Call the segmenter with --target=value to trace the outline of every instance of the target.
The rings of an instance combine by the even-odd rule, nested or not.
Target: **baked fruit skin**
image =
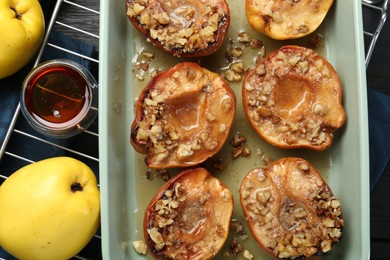
[[[187,58],[204,57],[216,52],[223,44],[227,34],[230,23],[230,11],[226,0],[214,0],[202,1],[180,0],[176,1],[170,0],[163,1],[155,0],[126,0],[126,13],[130,21],[136,29],[146,36],[156,47],[165,52],[178,57]]]
[[[267,168],[254,168],[243,179],[240,189],[240,202],[250,230],[258,245],[273,257],[294,259],[295,258],[322,255],[328,252],[340,241],[344,224],[340,202],[333,194],[330,188],[309,162],[301,158],[287,157],[271,163]]]
[[[243,81],[242,90],[242,100],[245,114],[250,124],[260,137],[274,146],[285,149],[306,148],[318,151],[324,150],[331,146],[334,132],[343,126],[346,117],[342,102],[342,89],[338,74],[330,63],[324,58],[311,49],[293,45],[287,45],[271,53],[268,57],[263,59],[253,68],[248,72]]]
[[[151,200],[145,211],[144,220],[144,234],[147,245],[151,254],[157,259],[196,259],[203,260],[210,259],[218,253],[227,239],[232,214],[234,205],[232,194],[229,188],[225,187],[218,179],[214,177],[204,168],[192,168],[178,174],[166,183],[161,188]]]
[[[249,24],[256,30],[274,39],[279,40],[296,39],[308,35],[317,29],[323,21],[333,3],[333,0],[246,0],[246,14]]]
[[[149,167],[159,169],[164,168],[187,167],[198,165],[214,155],[222,148],[228,137],[236,113],[236,96],[225,80],[217,74],[210,71],[193,62],[182,62],[152,78],[141,93],[136,105],[136,115],[131,127],[131,143],[136,151],[147,154],[145,161]]]

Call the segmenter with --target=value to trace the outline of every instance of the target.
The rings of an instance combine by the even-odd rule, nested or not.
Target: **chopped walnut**
[[[253,254],[252,254],[247,250],[245,249],[243,253],[243,255],[246,259],[250,259],[249,260],[254,258]]]
[[[251,39],[250,43],[250,47],[253,49],[257,49],[264,48],[264,44],[261,40],[255,39]]]
[[[230,64],[228,69],[225,72],[225,78],[229,81],[237,81],[241,80],[242,76],[245,72],[247,70],[245,70],[243,62],[239,61],[241,62],[232,63]],[[234,60],[230,61],[233,62],[233,61]]]
[[[145,62],[141,62],[139,65],[139,68],[144,71],[148,71],[149,67],[149,64]]]
[[[152,70],[154,71],[150,71],[150,66],[149,62],[153,60],[154,59],[154,55],[153,53],[142,50],[137,57],[137,59],[133,62],[133,66],[132,69],[134,73],[136,78],[140,81],[146,80],[145,79],[145,75],[152,76],[158,71]]]
[[[244,149],[244,145],[239,145],[241,146],[235,147],[233,148],[232,153],[232,159],[236,159],[237,158],[241,155],[242,155]]]
[[[193,153],[193,149],[192,151],[191,145],[181,144],[179,144],[177,151],[177,157],[179,160],[184,159],[192,155]]]
[[[307,25],[303,24],[298,27],[298,32],[301,33],[307,33],[309,31],[309,27],[308,29]]]
[[[156,250],[160,250],[165,246],[165,242],[163,237],[161,233],[159,232],[157,228],[153,227],[155,228],[148,229],[147,231],[150,237],[153,241],[155,244],[155,248]]]
[[[239,132],[235,133],[232,139],[230,140],[230,144],[234,147],[238,147],[243,144],[246,143],[246,138],[239,133],[237,133]]]
[[[216,159],[218,160],[214,161],[212,165],[213,165],[213,168],[218,169],[216,170],[222,171],[226,168],[226,164],[224,163],[222,159]]]
[[[239,63],[235,63],[230,65],[230,69],[235,72],[241,74],[245,73],[245,71],[244,64],[241,62],[237,62]]]
[[[141,54],[145,57],[150,61],[152,61],[154,58],[154,54],[151,52],[146,52],[144,50]]]
[[[246,157],[250,156],[251,152],[248,146],[245,145],[241,154],[242,157]]]
[[[240,233],[243,232],[243,225],[240,221],[233,219],[232,219],[230,227],[231,230],[236,233]]]
[[[230,143],[233,147],[232,154],[232,159],[235,159],[239,157],[240,156],[246,157],[250,155],[250,149],[245,145],[244,145],[246,142],[246,138],[239,133],[235,133],[233,137],[230,141]]]
[[[238,36],[238,41],[239,43],[243,43],[244,45],[249,46],[249,43],[250,45],[252,39],[251,39],[250,35],[246,32],[240,32]]]
[[[139,81],[143,81],[144,79],[144,78],[143,74],[138,73],[137,72],[136,77]]]
[[[222,101],[222,111],[226,113],[230,111],[232,109],[233,105],[233,99],[229,97],[228,98],[224,98]]]
[[[153,180],[153,175],[150,169],[148,169],[145,174],[147,179],[149,180]]]
[[[152,70],[149,75],[150,77],[154,77],[157,76],[158,72],[159,74],[158,70]]]
[[[227,80],[232,82],[241,80],[241,75],[230,69],[225,72],[225,77]]]
[[[249,235],[247,233],[243,232],[239,237],[241,241],[244,241],[248,239],[249,237]]]
[[[310,40],[311,45],[315,48],[317,48],[323,45],[324,40],[324,36],[322,34],[318,33],[316,33]]]
[[[243,247],[238,241],[236,238],[233,238],[230,244],[230,251],[232,255],[236,257],[237,256],[241,253],[242,253],[244,249],[243,248]]]
[[[133,241],[133,246],[136,252],[140,254],[146,255],[147,253],[147,246],[145,242],[146,241],[140,240],[136,241]]]
[[[243,51],[241,47],[235,47],[230,50],[231,54],[234,58],[236,58],[240,57],[243,53]]]
[[[156,176],[166,182],[170,179],[170,177],[168,171],[165,169],[158,169],[157,172]]]

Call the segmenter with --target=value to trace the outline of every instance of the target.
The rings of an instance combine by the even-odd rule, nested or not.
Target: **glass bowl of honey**
[[[94,121],[97,115],[98,95],[98,85],[95,79],[88,69],[76,62],[64,59],[57,59],[44,62],[35,67],[27,76],[24,81],[22,87],[20,104],[22,113],[33,128],[42,134],[50,137],[67,138],[79,134],[89,127]]]

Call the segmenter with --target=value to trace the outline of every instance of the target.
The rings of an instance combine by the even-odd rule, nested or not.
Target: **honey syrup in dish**
[[[289,150],[276,148],[262,140],[251,127],[244,113],[241,94],[243,77],[240,81],[228,81],[236,96],[236,116],[228,138],[222,149],[214,156],[202,164],[213,176],[218,178],[224,185],[232,190],[234,202],[234,209],[232,218],[244,225],[241,233],[230,231],[224,246],[214,259],[246,259],[242,253],[234,257],[230,252],[230,243],[236,237],[239,243],[247,250],[254,255],[254,259],[272,259],[265,251],[259,247],[250,232],[240,202],[239,190],[242,180],[248,172],[254,168],[267,167],[266,161],[273,161],[287,157],[299,157],[307,160],[313,165],[326,181],[336,173],[332,171],[332,154],[331,150],[319,152],[303,149],[297,149]],[[146,40],[143,34],[133,30],[128,42],[132,59],[133,65],[126,75],[130,82],[126,87],[130,94],[125,96],[129,105],[134,107],[135,103],[146,84],[152,77],[152,71],[164,71],[182,61],[193,61],[210,70],[223,76],[230,63],[225,62],[225,54],[229,48],[238,46],[243,48],[243,53],[233,62],[243,62],[246,71],[254,66],[261,50],[260,48],[243,47],[238,41],[239,32],[245,32],[253,39],[260,40],[265,46],[265,56],[285,45],[295,45],[311,47],[311,41],[316,32],[324,36],[324,43],[314,50],[326,58],[328,56],[327,47],[327,26],[326,21],[312,34],[299,39],[280,41],[271,39],[254,30],[249,26],[245,14],[245,6],[241,1],[227,0],[231,13],[231,22],[225,44],[214,54],[198,59],[179,59],[160,51]],[[149,170],[145,163],[145,155],[134,152],[133,148],[129,146],[129,152],[134,158],[134,165],[127,166],[128,169],[135,169],[135,192],[129,190],[129,198],[136,198],[136,210],[131,214],[135,221],[129,224],[130,229],[135,230],[134,235],[130,241],[143,239],[143,222],[145,209],[152,198],[164,183],[158,176],[148,180],[145,173]],[[232,147],[229,142],[237,132],[246,138],[246,144],[252,153],[248,156],[232,159]],[[213,167],[213,163],[220,158],[224,165],[224,171],[219,171]],[[147,62],[149,70],[135,69],[137,63]],[[168,169],[168,173],[172,176],[184,169]],[[153,54],[153,60],[146,59],[142,53]],[[133,252],[132,244],[129,243],[128,252]],[[144,258],[152,260],[151,254],[147,254]],[[127,118],[134,117],[131,113]],[[126,131],[131,127],[127,124]],[[130,170],[128,174],[134,174]]]
[[[80,73],[69,67],[65,66],[56,66],[41,71],[34,76],[28,83],[25,94],[25,99],[26,107],[29,112],[36,120],[45,125],[55,127],[56,124],[75,124],[71,122],[79,121],[88,108],[90,96],[89,89],[87,86],[87,82]]]

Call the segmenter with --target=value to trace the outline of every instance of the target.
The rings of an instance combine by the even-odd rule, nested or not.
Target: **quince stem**
[[[74,193],[78,191],[82,191],[83,189],[83,188],[80,183],[73,183],[71,186],[71,191]]]
[[[22,16],[23,15],[19,12],[13,7],[10,8],[15,12],[15,17],[20,20],[21,20]]]

